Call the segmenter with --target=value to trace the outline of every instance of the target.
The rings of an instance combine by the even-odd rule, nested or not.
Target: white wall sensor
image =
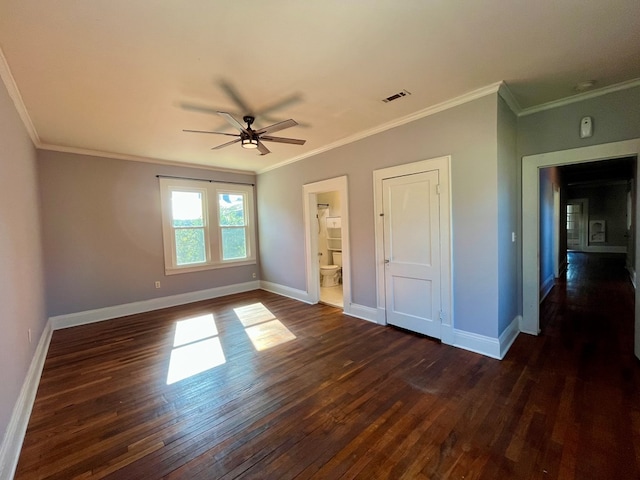
[[[588,116],[581,118],[580,129],[580,138],[584,138],[591,137],[593,133],[592,117]]]

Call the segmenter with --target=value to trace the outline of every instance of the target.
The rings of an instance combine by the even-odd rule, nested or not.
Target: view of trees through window
[[[207,261],[207,241],[205,229],[204,207],[205,199],[203,192],[179,191],[173,191],[171,195],[172,219],[174,229],[177,265],[184,265],[202,263]],[[244,205],[244,194],[220,193],[218,197],[218,213],[223,261],[246,258],[247,254],[246,228]]]
[[[245,258],[247,254],[246,250],[244,202],[244,196],[240,194],[225,194],[218,195],[219,215],[219,224],[221,228],[222,246],[222,254],[223,260]]]
[[[177,265],[183,265],[195,263],[200,263],[206,261],[205,233],[205,227],[203,211],[204,194],[200,192],[178,191],[173,191],[171,195],[172,215],[172,223],[174,228]]]

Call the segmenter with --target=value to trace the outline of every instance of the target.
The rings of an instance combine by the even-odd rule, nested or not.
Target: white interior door
[[[567,228],[567,249],[571,250],[584,251],[587,244],[586,240],[587,238],[587,217],[588,201],[585,199],[574,199],[567,202],[567,220],[566,224]]]
[[[387,323],[437,338],[441,338],[441,263],[438,186],[438,170],[397,177],[383,179],[384,256],[385,260],[385,291]]]

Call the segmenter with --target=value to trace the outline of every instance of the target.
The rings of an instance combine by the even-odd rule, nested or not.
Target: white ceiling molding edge
[[[519,116],[522,109],[519,103],[516,98],[508,87],[508,85],[503,81],[500,86],[498,91],[499,95],[503,98],[509,107],[516,116]]]
[[[640,86],[640,78],[638,78],[590,91],[581,93],[546,103],[521,110],[518,116],[524,116],[556,108],[577,102],[597,97],[611,93]]]
[[[198,168],[231,173],[255,175],[253,171],[220,168],[199,164],[190,164],[160,159],[155,159],[130,155],[79,148],[48,144],[42,142],[32,122],[29,114],[25,106],[21,95],[3,52],[0,47],[0,76],[17,111],[36,149],[38,149],[91,156],[103,157],[122,160],[159,164],[173,166]]]
[[[501,81],[496,83],[483,87],[446,101],[426,108],[405,116],[344,138],[325,146],[306,153],[275,165],[257,171],[258,175],[319,154],[354,142],[385,131],[411,122],[443,111],[483,97],[497,92],[505,83]]]
[[[196,168],[220,172],[248,175],[255,175],[256,173],[252,171],[209,166],[202,164],[180,162],[168,160],[143,157],[132,155],[101,151],[82,148],[71,147],[47,144],[41,144],[37,149],[52,151],[82,155],[106,158],[121,160],[155,164],[191,168]]]
[[[26,108],[19,90],[14,78],[11,72],[5,56],[1,48],[0,49],[0,76],[7,90],[10,97],[13,101],[15,107],[34,145],[35,145],[38,149],[41,143],[37,132],[33,124]]]

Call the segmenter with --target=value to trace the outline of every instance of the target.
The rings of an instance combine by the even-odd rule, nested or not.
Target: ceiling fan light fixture
[[[258,148],[258,140],[255,138],[243,138],[241,141],[241,146],[244,148],[250,149],[254,149]]]

